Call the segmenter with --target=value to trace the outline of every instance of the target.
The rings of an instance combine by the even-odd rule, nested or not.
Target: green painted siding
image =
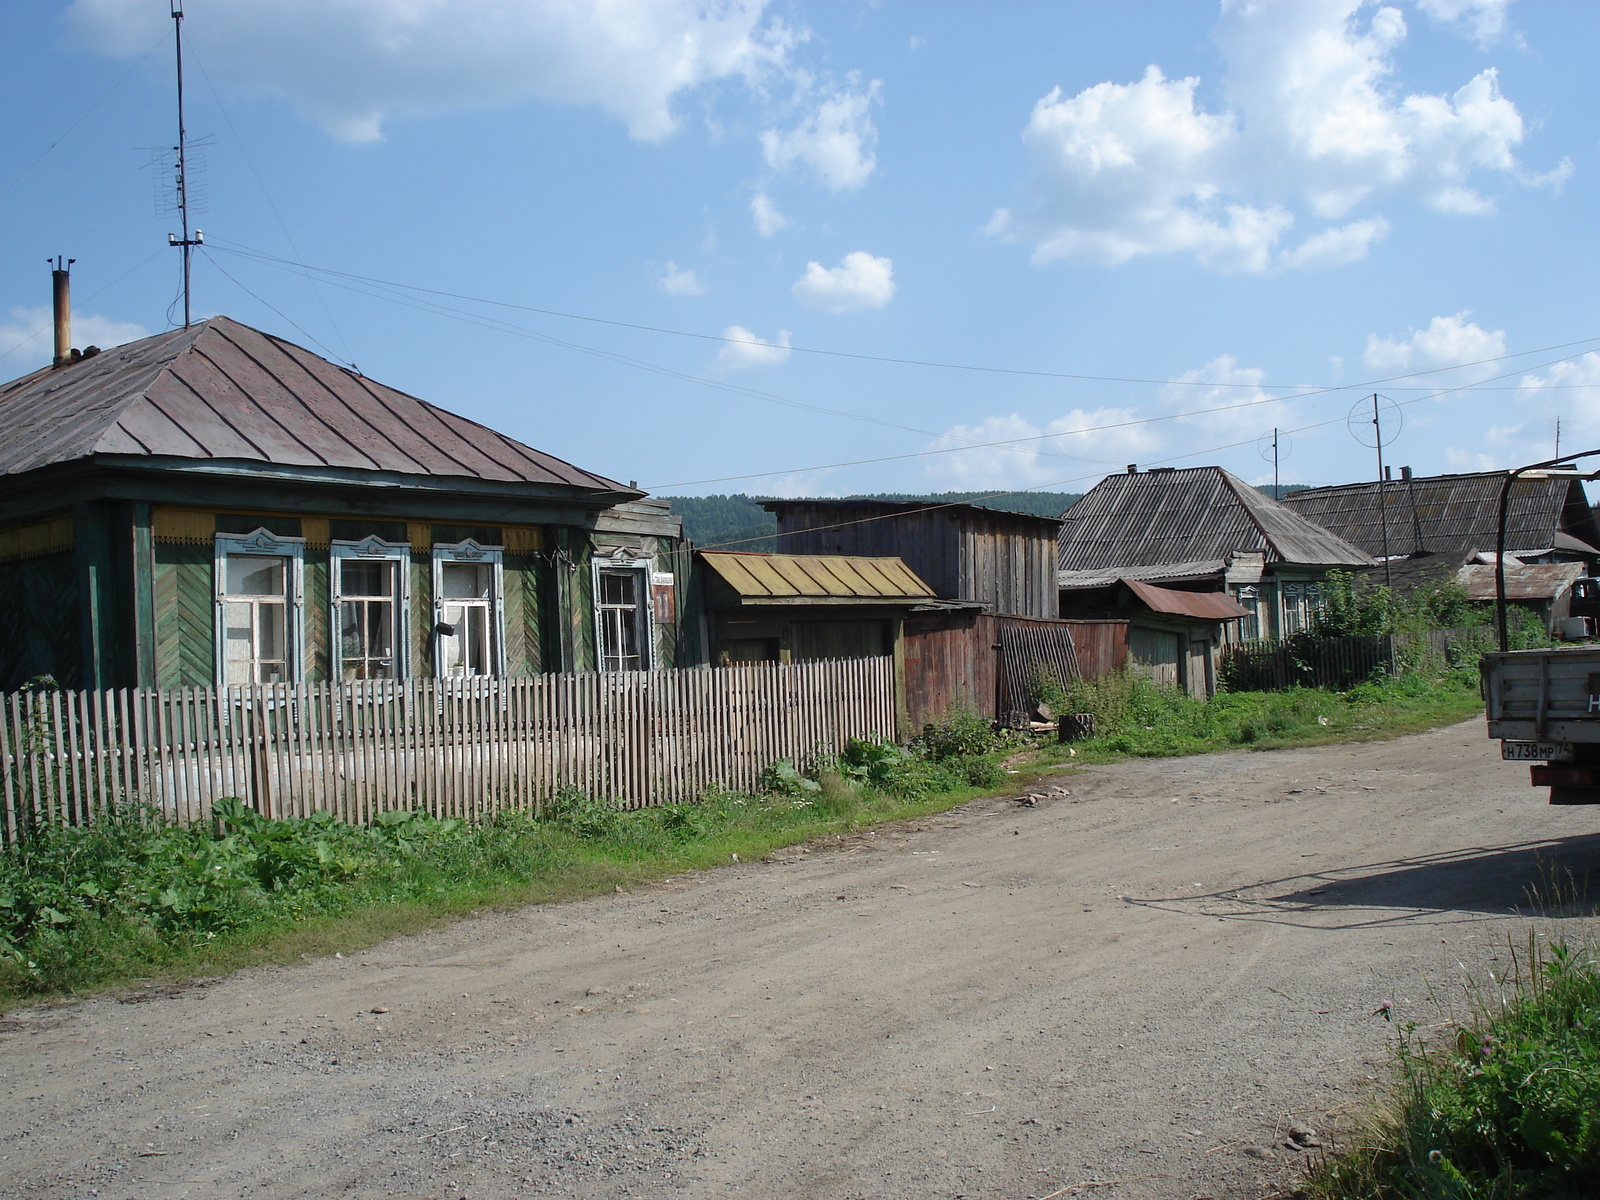
[[[77,686],[80,673],[79,590],[74,553],[66,552],[0,564],[0,612],[7,614],[7,632],[0,640],[0,688],[11,691],[36,676],[49,675],[65,686]]]
[[[211,547],[160,543],[154,545],[157,680],[160,687],[209,686],[215,682],[213,554]]]
[[[306,550],[303,572],[303,625],[305,641],[304,669],[307,682],[325,682],[331,678],[329,559],[326,551]]]
[[[514,676],[540,673],[543,669],[544,653],[542,640],[545,597],[547,586],[546,571],[536,556],[506,555],[504,559],[506,673]]]
[[[410,584],[411,594],[410,631],[411,653],[409,672],[412,677],[421,678],[430,677],[434,674],[433,653],[434,640],[432,634],[435,622],[432,589],[432,566],[431,553],[425,552],[412,555]]]

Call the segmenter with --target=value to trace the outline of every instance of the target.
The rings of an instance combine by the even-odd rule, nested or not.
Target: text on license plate
[[[1532,742],[1502,741],[1502,756],[1503,760],[1524,761],[1537,761],[1570,759],[1573,755],[1573,748],[1570,743],[1550,742]]]

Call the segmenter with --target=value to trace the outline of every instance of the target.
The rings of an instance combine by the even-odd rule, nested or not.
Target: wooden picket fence
[[[121,805],[144,804],[182,822],[203,819],[221,796],[239,796],[267,816],[290,816],[322,810],[360,822],[388,809],[421,809],[438,816],[481,817],[501,808],[537,808],[567,788],[629,807],[688,801],[711,788],[754,789],[764,769],[783,757],[804,761],[841,749],[849,738],[892,738],[896,731],[892,659],[885,658],[593,674],[151,690],[35,691],[0,696],[0,841],[13,842],[46,823],[84,824]]]
[[[1345,690],[1372,677],[1375,672],[1395,673],[1396,661],[1393,635],[1324,637],[1302,634],[1281,641],[1262,639],[1227,648],[1222,654],[1219,673],[1229,691],[1274,691],[1296,686]]]

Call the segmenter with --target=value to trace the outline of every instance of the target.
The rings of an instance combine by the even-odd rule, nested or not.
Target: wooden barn
[[[0,602],[10,619],[0,646],[0,690],[45,674],[74,687],[166,687],[425,676],[492,675],[676,665],[686,655],[675,600],[687,565],[679,523],[666,504],[321,358],[298,346],[221,316],[36,372],[0,388]]]
[[[971,504],[857,500],[796,499],[766,501],[763,506],[777,517],[776,549],[784,553],[898,557],[941,598],[981,603],[997,614],[1048,618],[1056,616],[1055,545],[1058,519],[989,509]]]

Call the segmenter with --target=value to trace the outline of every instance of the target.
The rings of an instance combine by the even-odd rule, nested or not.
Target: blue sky
[[[1345,427],[1350,408],[1377,390],[1403,418],[1386,458],[1425,473],[1514,465],[1567,449],[1600,446],[1600,256],[1596,247],[1600,6],[1479,0],[1005,4],[506,0],[188,0],[189,134],[203,140],[206,250],[195,260],[196,315],[226,312],[593,470],[664,493],[1082,489],[1124,464],[1223,465],[1258,483],[1272,478],[1257,442],[1284,428],[1283,480],[1322,483],[1372,477],[1374,456]],[[0,378],[23,374],[49,355],[47,256],[74,256],[75,342],[107,344],[172,327],[178,268],[150,159],[174,134],[168,0],[13,1],[0,8],[0,224]]]

